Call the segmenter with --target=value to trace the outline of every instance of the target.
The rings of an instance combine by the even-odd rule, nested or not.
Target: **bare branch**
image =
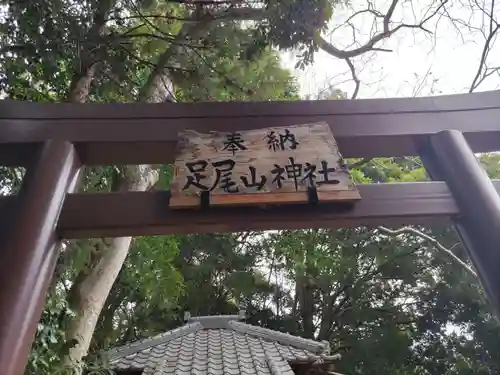
[[[412,227],[403,227],[396,230],[392,230],[382,226],[377,227],[380,231],[390,235],[398,236],[398,235],[406,233],[410,233],[416,235],[421,238],[429,242],[435,246],[439,250],[446,254],[475,278],[478,279],[478,276],[474,269],[465,262],[458,257],[449,249],[444,246],[438,241],[434,238]]]
[[[349,58],[346,58],[345,60],[350,69],[352,77],[353,80],[355,84],[355,88],[351,96],[351,99],[355,99],[357,97],[360,87],[361,82],[356,73],[355,67],[354,66],[352,62]]]
[[[425,26],[426,23],[435,16],[436,16],[448,1],[449,0],[442,0],[441,3],[417,24],[408,24],[402,23],[391,29],[390,25],[392,17],[399,2],[399,0],[392,0],[387,13],[383,16],[377,11],[370,8],[363,11],[356,12],[353,16],[349,17],[349,21],[356,15],[367,13],[373,14],[377,18],[382,18],[382,31],[374,35],[364,44],[356,48],[349,50],[342,50],[336,47],[327,41],[322,37],[319,38],[318,43],[318,47],[331,55],[340,59],[344,59],[351,58],[376,49],[376,45],[384,40],[389,38],[398,31],[404,28],[411,29],[420,29],[427,33],[432,34]],[[377,51],[385,51],[387,50],[378,48]]]
[[[489,76],[495,72],[488,72],[487,68],[486,63],[491,47],[492,42],[497,33],[500,29],[500,24],[496,21],[494,17],[495,5],[495,0],[492,0],[490,13],[487,12],[475,2],[478,6],[489,19],[488,34],[485,38],[486,39],[483,48],[478,68],[476,73],[469,88],[469,93],[471,93],[478,88],[481,83]]]
[[[384,32],[377,34],[365,44],[363,46],[350,50],[341,50],[329,43],[324,38],[320,37],[318,43],[319,48],[333,56],[341,59],[345,59],[354,57],[373,50],[374,46],[381,41],[388,38],[394,34],[401,27],[401,25],[396,28],[387,32]]]

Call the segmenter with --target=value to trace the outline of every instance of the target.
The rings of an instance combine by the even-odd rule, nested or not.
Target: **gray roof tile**
[[[288,334],[238,322],[234,316],[194,317],[191,322],[181,327],[149,339],[141,340],[122,347],[111,350],[107,354],[112,367],[119,369],[143,369],[145,375],[294,375],[288,361],[300,359],[313,361],[328,356],[329,349],[327,344],[297,337]]]

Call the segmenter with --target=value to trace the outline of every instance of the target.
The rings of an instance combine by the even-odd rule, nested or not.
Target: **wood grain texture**
[[[38,145],[48,139],[66,140],[74,143],[83,165],[141,164],[173,164],[179,131],[190,129],[205,133],[210,130],[223,132],[256,129],[268,126],[287,126],[299,123],[327,122],[345,158],[396,157],[418,155],[421,144],[430,135],[448,129],[461,130],[474,152],[500,151],[500,90],[480,93],[415,98],[346,100],[300,101],[177,103],[146,104],[142,103],[34,103],[22,101],[0,100],[0,166],[28,166],[36,153]]]
[[[240,205],[279,204],[308,202],[308,188],[315,187],[320,201],[358,201],[360,197],[344,164],[336,142],[326,122],[285,127],[274,127],[230,133],[214,132],[203,134],[193,131],[184,131],[179,133],[178,154],[174,164],[175,169],[173,183],[171,188],[172,196],[170,203],[171,208],[186,208],[200,206],[200,192],[210,191],[210,205],[216,206],[221,205],[235,206]]]
[[[8,99],[0,100],[0,119],[33,119],[37,120],[46,119],[54,120],[61,119],[84,119],[88,120],[107,119],[164,119],[168,118],[177,119],[188,118],[278,116],[302,116],[335,114],[342,115],[364,114],[369,115],[428,112],[437,113],[451,111],[470,111],[496,109],[500,108],[500,90],[463,94],[442,95],[425,97],[341,100],[262,101],[240,102],[236,101],[224,102],[180,103],[58,103],[18,101]],[[478,123],[470,126],[480,126]]]
[[[292,205],[261,207],[218,207],[208,210],[169,210],[169,200],[171,196],[169,191],[112,193],[87,193],[69,194],[65,201],[58,225],[58,233],[61,238],[90,238],[132,236],[235,232],[239,231],[316,228],[334,228],[363,226],[425,224],[444,222],[461,213],[444,182],[410,182],[412,183],[360,184],[358,188],[363,199],[351,207],[345,207],[339,202],[314,206],[308,205]],[[2,196],[0,200],[0,216],[8,219],[13,216],[18,203],[16,196]],[[500,180],[493,180],[496,191],[500,193]]]
[[[444,182],[410,182],[412,183],[360,184],[358,188],[363,199],[347,209],[339,202],[314,206],[308,205],[295,205],[273,206],[262,208],[258,206],[246,207],[218,207],[208,210],[169,210],[170,191],[112,193],[89,193],[69,194],[65,202],[58,225],[58,232],[61,238],[84,238],[184,234],[288,229],[353,227],[362,226],[428,224],[437,222],[446,223],[449,218],[461,214]],[[2,217],[11,218],[16,206],[16,196],[0,196],[0,212]],[[500,193],[500,180],[493,180],[496,190]]]

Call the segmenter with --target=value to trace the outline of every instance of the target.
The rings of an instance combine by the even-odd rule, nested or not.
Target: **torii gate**
[[[500,181],[490,181],[473,153],[500,151],[500,91],[483,93],[412,99],[379,99],[367,100],[175,104],[55,104],[0,101],[0,166],[27,166],[27,171],[19,195],[0,197],[1,220],[0,285],[0,374],[5,375],[22,375],[47,290],[58,257],[56,242],[62,238],[101,237],[273,229],[426,223],[432,220],[453,220],[493,303],[500,308]],[[275,207],[264,210],[256,208],[234,209],[218,208],[205,211],[169,211],[168,206],[169,192],[133,192],[102,194],[73,194],[79,169],[85,165],[172,163],[178,131],[183,129],[227,131],[257,129],[266,126],[283,126],[318,121],[327,121],[345,157],[390,157],[420,155],[434,182],[358,185],[363,199],[352,208],[344,210],[337,205]]]

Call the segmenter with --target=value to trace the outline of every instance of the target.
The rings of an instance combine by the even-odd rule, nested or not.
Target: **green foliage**
[[[176,51],[180,47],[172,42],[184,23],[177,20],[189,16],[186,6],[164,2],[143,2],[135,4],[111,1],[106,30],[100,35],[89,35],[98,10],[96,6],[105,2],[90,1],[77,3],[69,1],[17,2],[11,1],[0,19],[0,40],[3,46],[0,51],[0,94],[11,99],[39,101],[66,101],[71,86],[91,65],[96,67],[95,78],[86,100],[95,102],[134,101],[160,55],[170,49]],[[85,362],[85,373],[94,374],[100,372],[104,365],[93,359],[100,349],[156,333],[178,323],[184,309],[196,305],[200,312],[233,311],[241,301],[251,301],[256,295],[268,293],[271,289],[263,276],[254,270],[255,258],[244,254],[235,255],[225,269],[215,266],[222,258],[209,256],[204,268],[183,264],[183,259],[196,259],[198,254],[185,255],[187,243],[203,245],[196,236],[187,238],[159,236],[135,239],[129,255],[105,304],[91,346],[91,354]],[[179,101],[297,99],[297,86],[289,72],[281,68],[277,54],[265,45],[252,51],[256,30],[227,22],[207,33],[204,40],[186,43],[167,64]],[[66,374],[76,370],[63,368],[60,361],[73,343],[65,341],[66,322],[73,313],[71,309],[78,286],[106,250],[106,240],[96,239],[68,242],[58,265],[57,272],[36,337],[26,374]],[[86,168],[80,190],[90,192],[115,191],[122,177],[122,166]],[[13,192],[19,187],[23,170],[1,169],[0,182],[4,194]],[[160,165],[160,180],[156,189],[168,188],[172,168]],[[212,247],[218,242],[228,255],[233,253],[234,237],[213,238]],[[143,18],[140,14],[156,14],[166,17]],[[196,298],[200,290],[205,290],[207,299]],[[214,279],[220,280],[218,286],[211,285]]]
[[[449,375],[490,374],[500,373],[498,339],[500,328],[475,279],[430,244],[410,233],[393,238],[373,229],[352,228],[251,233],[140,237],[135,239],[127,259],[107,299],[96,329],[86,367],[87,373],[97,373],[106,367],[98,358],[99,350],[165,331],[181,324],[184,310],[194,315],[227,314],[246,308],[251,323],[303,336],[329,341],[334,350],[342,353],[344,359],[337,370],[346,374]],[[168,72],[174,83],[178,101],[285,100],[298,98],[297,86],[291,73],[281,68],[277,54],[270,46],[288,49],[294,46],[301,49],[303,64],[311,61],[317,35],[323,30],[339,1],[268,1],[269,21],[243,25],[228,20],[180,46],[172,41],[184,24],[178,19],[192,16],[191,8],[178,3],[158,1],[113,2],[105,34],[96,38],[86,38],[95,18],[96,1],[60,1],[8,2],[8,9],[0,20],[0,69],[0,93],[8,98],[41,101],[63,101],[82,66],[82,51],[90,49],[99,66],[87,100],[97,102],[134,100],[161,55],[166,51],[175,50],[168,62]],[[26,374],[61,374],[74,370],[61,368],[60,361],[72,343],[66,342],[64,321],[70,316],[75,287],[106,251],[106,240],[96,239],[67,242],[38,329]],[[427,176],[418,158],[381,158],[367,161],[348,160],[359,165],[351,171],[357,183],[392,183],[426,180]],[[115,191],[122,177],[122,166],[87,168],[81,189],[88,192]],[[463,260],[466,256],[453,231],[447,226],[418,229],[435,237]],[[0,186],[4,194],[19,189],[22,170],[1,169]],[[500,177],[500,155],[481,155],[481,160],[489,176]],[[160,165],[161,177],[157,189],[168,189],[172,168]],[[343,94],[331,89],[323,98],[342,99]],[[163,15],[146,19],[141,14]]]
[[[14,194],[18,192],[25,172],[24,168],[14,168],[0,167],[0,195]]]
[[[174,310],[178,307],[178,300],[184,293],[185,289],[183,275],[173,266],[179,253],[178,242],[174,237],[160,236],[140,237],[135,239],[128,256],[116,282],[106,301],[106,305],[94,336],[93,349],[97,350],[105,348],[118,342],[126,342],[136,337],[146,337],[162,329],[162,323],[156,319],[150,319],[155,315],[171,319]]]
[[[306,44],[310,44],[314,42],[315,35],[320,31],[324,31],[327,21],[332,17],[332,5],[330,1],[326,0],[315,0],[311,1],[305,0],[290,0],[280,1],[272,0],[268,2],[268,10],[272,15],[269,22],[270,26],[270,36],[271,40],[276,41],[281,48],[291,48],[300,43]]]
[[[214,29],[204,37],[204,42],[218,48],[202,49],[185,55],[185,66],[196,68],[179,75],[179,82],[177,98],[184,101],[200,100],[205,101],[257,100],[287,100],[298,99],[297,85],[290,72],[281,68],[278,54],[266,46],[258,50],[252,49],[255,45],[254,35],[257,31],[250,29],[242,29],[236,24],[231,23]]]
[[[55,2],[49,1],[27,2],[9,1],[9,11],[0,23],[0,35],[1,43],[4,47],[0,59],[3,73],[0,79],[0,89],[8,94],[12,99],[44,101],[53,101],[60,97],[64,97],[67,90],[66,86],[72,74],[72,63],[76,59],[78,52],[77,46],[71,41],[78,40],[77,35],[90,23],[89,14],[82,14],[78,18],[71,11],[70,3],[60,1]]]
[[[25,372],[26,375],[39,375],[43,374],[60,375],[74,375],[76,369],[61,367],[61,357],[66,354],[73,343],[66,341],[64,327],[62,323],[65,316],[72,314],[65,297],[65,292],[59,287],[55,287],[46,299],[45,307],[37,327],[36,335]],[[111,371],[107,369],[107,365],[100,359],[96,358],[86,362],[83,367],[86,375],[113,375]]]
[[[64,338],[64,331],[61,326],[60,318],[69,312],[67,304],[63,296],[59,292],[55,291],[46,300],[45,308],[37,328],[36,336],[29,360],[26,374],[48,374],[58,370],[60,365],[60,358],[61,354],[67,352],[68,348]]]
[[[494,178],[496,179],[500,178],[500,154],[496,153],[491,153],[489,154],[484,154],[480,155],[479,159],[483,167],[490,178]]]
[[[338,4],[338,1],[324,0],[269,0],[267,6],[268,11],[270,15],[267,23],[261,26],[266,40],[272,44],[286,50],[293,48],[298,48],[300,60],[299,65],[301,68],[312,62],[314,52],[317,51],[317,47],[316,38],[325,30],[332,16],[334,6]]]

